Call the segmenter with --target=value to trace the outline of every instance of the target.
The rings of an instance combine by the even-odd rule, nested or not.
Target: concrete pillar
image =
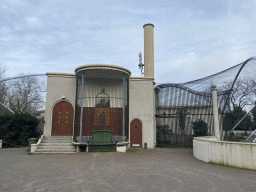
[[[146,24],[143,26],[144,30],[144,77],[147,77],[154,78],[154,36],[153,31],[154,25],[152,24]]]
[[[0,140],[0,150],[2,147],[2,140]]]
[[[219,123],[218,114],[218,109],[217,96],[217,92],[216,85],[212,85],[212,98],[213,114],[214,124],[215,136],[216,136],[218,141],[220,141]]]

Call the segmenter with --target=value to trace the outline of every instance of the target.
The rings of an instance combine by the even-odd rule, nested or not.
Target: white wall
[[[47,92],[46,97],[45,116],[44,135],[47,137],[51,136],[52,122],[52,111],[53,107],[56,103],[62,99],[62,96],[65,96],[65,100],[71,103],[73,107],[75,106],[76,86],[76,78],[75,74],[55,73],[47,73],[48,78],[47,79]]]
[[[224,165],[256,170],[256,144],[254,143],[231,142],[221,141],[217,141],[216,137],[210,136],[212,137],[195,137],[193,141],[193,151],[194,157],[205,162],[220,164]]]
[[[149,78],[138,78],[132,77],[130,78],[129,87],[129,127],[132,120],[137,118],[141,120],[142,124],[142,144],[144,147],[144,143],[147,143],[147,147],[150,149],[154,148],[156,144],[156,136],[155,113],[155,100],[154,83],[153,79]],[[130,131],[129,129],[129,133],[130,135]]]

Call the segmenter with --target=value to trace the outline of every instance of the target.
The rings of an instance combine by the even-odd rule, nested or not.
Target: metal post
[[[166,138],[166,134],[165,129],[166,131],[165,126],[165,122],[166,116],[166,112],[163,113],[164,117],[164,125],[163,129],[164,137],[164,143],[167,139]]]
[[[2,103],[0,101],[0,104],[10,111],[10,112],[14,114],[14,112],[8,107]]]
[[[125,73],[123,73],[123,142],[125,139]]]
[[[81,143],[82,139],[82,127],[83,113],[83,99],[84,85],[84,72],[82,72],[82,82],[81,87],[82,85],[81,90],[81,106],[80,121],[80,135],[78,136],[80,136],[79,140]]]
[[[76,95],[75,100],[76,98],[75,103],[75,113],[74,126],[73,137],[73,141],[77,141],[77,137],[76,139],[77,133],[77,106],[78,108],[77,104],[79,95],[78,94],[78,84],[79,78],[78,80],[78,75],[76,75]]]
[[[215,137],[216,135],[218,142],[220,139],[219,126],[218,111],[217,96],[217,92],[216,85],[212,85],[212,97],[213,113],[214,127],[215,133]]]
[[[233,130],[231,130],[226,134],[229,135],[234,131],[234,130],[243,120],[249,113],[250,115],[250,113],[256,106],[254,106],[241,120],[231,129]]]
[[[127,79],[126,90],[127,91],[126,94],[126,117],[125,115],[126,119],[126,126],[127,128],[125,133],[126,137],[126,139],[129,139],[129,79]]]

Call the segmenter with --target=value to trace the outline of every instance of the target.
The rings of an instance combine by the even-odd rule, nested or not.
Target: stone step
[[[50,145],[52,146],[39,146],[38,150],[39,149],[76,149],[76,147],[72,145],[68,146],[54,145]]]
[[[72,143],[72,136],[54,136],[52,137],[44,137],[38,148],[35,153],[76,153],[76,146],[73,146]]]
[[[50,153],[48,152],[53,153],[59,153],[74,152],[75,154],[76,150],[77,149],[37,149],[36,152],[41,152]]]
[[[32,154],[73,154],[77,152],[58,152],[54,151],[56,152],[35,152]]]
[[[45,140],[43,139],[41,143],[72,143],[72,140]]]
[[[44,137],[45,140],[72,140],[72,137],[70,136],[66,136],[62,137],[58,136],[54,136],[52,137]]]
[[[71,146],[72,145],[71,142],[65,143],[60,143],[56,142],[56,143],[51,142],[49,143],[40,143],[40,146],[54,146],[52,145],[59,146]]]
[[[72,138],[72,136],[71,135],[67,136],[64,136],[59,135],[55,136],[48,136],[50,137],[45,136],[45,138],[54,137],[59,137],[64,138],[65,137]]]
[[[42,139],[45,141],[54,141],[52,140],[57,141],[68,141],[72,142],[74,140],[68,139]]]

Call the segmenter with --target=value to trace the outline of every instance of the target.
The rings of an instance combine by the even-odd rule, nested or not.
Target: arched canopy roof
[[[129,78],[131,74],[131,71],[125,68],[119,66],[106,64],[90,64],[88,65],[84,65],[76,68],[75,71],[76,75],[80,76],[81,72],[84,72],[84,76],[87,78],[100,78],[117,79],[123,79],[123,74],[125,74],[126,79],[130,79]]]

